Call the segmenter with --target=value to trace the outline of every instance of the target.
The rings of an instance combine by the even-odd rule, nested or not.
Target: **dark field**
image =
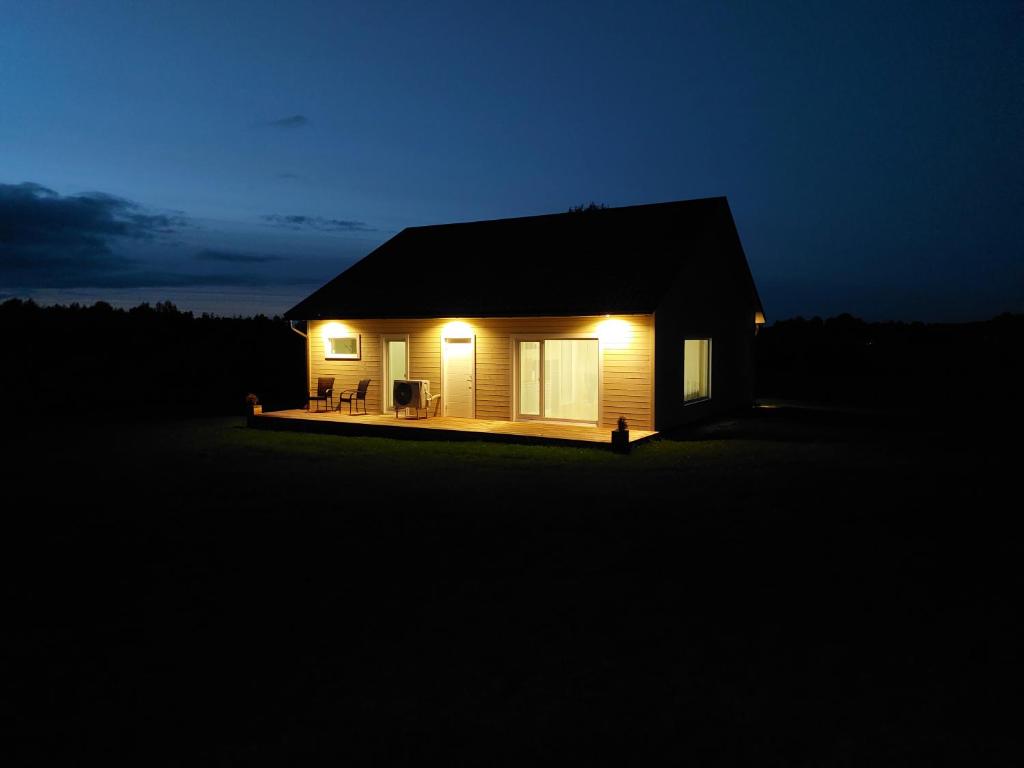
[[[1018,765],[1022,744],[1017,712],[1021,591],[1016,427],[989,416],[954,426],[935,418],[801,408],[762,409],[640,447],[628,458],[597,450],[310,436],[245,430],[240,418],[163,424],[40,426],[8,431],[4,515],[6,712],[8,765],[114,763],[149,765],[332,764],[714,764],[767,766]]]

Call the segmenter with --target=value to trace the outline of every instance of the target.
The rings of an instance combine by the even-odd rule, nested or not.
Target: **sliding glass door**
[[[597,339],[541,339],[518,341],[518,417],[523,418],[537,418],[596,423],[598,419],[599,375],[599,348]]]

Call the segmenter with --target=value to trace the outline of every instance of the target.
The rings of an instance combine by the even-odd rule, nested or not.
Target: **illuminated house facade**
[[[661,430],[752,403],[754,330],[764,319],[763,310],[725,197],[405,229],[286,313],[288,320],[306,322],[308,383],[313,391],[320,376],[334,376],[336,390],[355,389],[360,380],[371,379],[366,403],[369,413],[390,413],[393,382],[397,379],[427,379],[444,416],[507,421],[536,421],[614,427],[620,415],[635,429]]]

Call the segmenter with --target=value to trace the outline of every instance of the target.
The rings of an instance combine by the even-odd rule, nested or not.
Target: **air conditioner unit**
[[[430,395],[429,388],[430,380],[403,380],[395,379],[393,386],[393,403],[395,408],[413,408],[418,409],[427,407]]]

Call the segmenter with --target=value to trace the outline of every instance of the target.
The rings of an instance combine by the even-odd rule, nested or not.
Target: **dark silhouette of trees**
[[[875,407],[938,408],[991,406],[998,408],[1014,400],[1024,374],[1024,316],[1005,313],[991,320],[957,324],[910,322],[866,322],[846,313],[829,319],[801,317],[780,321],[761,330],[756,342],[758,396],[786,398]]]
[[[11,418],[63,420],[102,414],[104,418],[126,420],[244,413],[246,394],[256,393],[267,410],[299,406],[305,402],[305,345],[280,317],[223,317],[179,311],[170,301],[118,310],[107,303],[41,307],[32,302],[13,299],[0,304],[3,366],[0,370],[0,399]],[[859,406],[926,409],[999,409],[1015,401],[1024,375],[1024,315],[1005,314],[987,321],[958,324],[868,322],[844,313],[828,319],[795,317],[761,329],[757,339],[757,396]]]
[[[568,210],[569,213],[584,213],[607,209],[606,204],[600,203],[600,204],[590,201],[589,203],[571,207]]]
[[[291,331],[284,319],[263,317],[233,318],[179,311],[172,303],[143,304],[124,311],[101,301],[91,306],[78,305],[41,307],[32,302],[13,299],[0,305],[4,367],[0,379],[0,395],[7,407],[28,418],[65,419],[97,412],[116,419],[243,413],[245,394],[255,392],[268,408],[293,406],[303,401],[305,369],[303,339]]]

